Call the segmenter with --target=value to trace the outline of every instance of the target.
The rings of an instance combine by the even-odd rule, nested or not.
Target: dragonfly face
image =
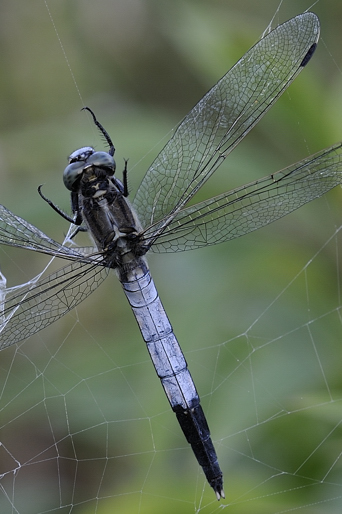
[[[108,134],[89,109],[94,121],[109,145],[109,152],[97,152],[91,147],[84,147],[71,154],[69,163],[64,173],[64,183],[71,193],[73,218],[68,217],[49,201],[53,208],[77,226],[85,226],[98,247],[91,253],[61,245],[0,205],[0,242],[66,259],[71,263],[48,277],[40,278],[19,290],[7,291],[2,307],[0,349],[28,337],[58,319],[88,296],[107,275],[108,268],[115,268],[169,402],[194,453],[218,499],[224,497],[222,475],[198,394],[177,340],[161,303],[143,255],[148,251],[165,252],[192,249],[227,241],[263,227],[327,192],[342,182],[342,143],[337,144],[280,171],[243,186],[190,206],[189,202],[230,153],[276,101],[308,63],[314,52],[319,36],[319,21],[315,14],[306,12],[277,27],[252,47],[198,103],[181,122],[174,134],[147,171],[131,205],[128,200],[127,162],[124,169],[122,182],[115,177],[114,146]]]
[[[84,170],[92,166],[97,166],[98,168],[102,168],[107,175],[114,175],[115,171],[115,162],[112,156],[107,152],[97,152],[91,147],[84,147],[72,153],[69,157],[69,164],[65,169],[63,175],[63,180],[65,187],[71,191],[76,191],[78,187],[78,181]]]

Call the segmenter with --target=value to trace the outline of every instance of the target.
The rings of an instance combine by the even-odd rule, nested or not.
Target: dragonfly
[[[218,500],[224,499],[223,476],[200,399],[183,354],[157,292],[146,259],[147,252],[172,252],[204,247],[233,239],[265,226],[331,190],[342,182],[342,143],[336,144],[282,170],[248,184],[194,204],[191,200],[232,151],[277,100],[312,58],[319,38],[320,24],[315,13],[305,12],[278,26],[258,41],[209,91],[184,118],[145,174],[132,202],[128,200],[127,160],[121,181],[115,175],[114,146],[109,135],[90,109],[86,107],[109,147],[109,151],[95,151],[93,147],[86,146],[73,152],[62,177],[71,196],[72,217],[65,214],[39,191],[42,197],[60,214],[72,223],[73,238],[79,230],[86,230],[92,238],[93,246],[85,248],[58,243],[30,223],[0,205],[0,243],[64,259],[68,264],[48,276],[43,275],[20,287],[6,289],[3,282],[0,291],[0,349],[5,348],[27,338],[60,318],[90,295],[114,269],[132,309],[156,371],[171,407],[192,450]]]

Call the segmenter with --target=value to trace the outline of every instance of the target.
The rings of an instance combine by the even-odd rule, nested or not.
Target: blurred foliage
[[[339,189],[266,229],[219,247],[180,255],[151,256],[149,260],[160,294],[183,348],[203,402],[226,481],[226,506],[229,512],[263,514],[301,509],[302,514],[341,512],[341,466],[338,460],[341,450],[341,381],[340,262],[341,242],[337,236],[328,241],[341,222]],[[173,0],[52,0],[42,1],[3,0],[0,7],[0,36],[2,76],[0,83],[0,125],[1,203],[60,241],[67,230],[66,223],[40,200],[35,189],[44,182],[44,193],[67,212],[69,200],[61,179],[67,155],[76,148],[90,144],[102,149],[102,143],[88,116],[79,110],[85,105],[91,106],[114,140],[118,170],[128,157],[132,191],[176,124],[198,100],[268,28],[310,8],[308,0]],[[84,514],[174,512],[216,512],[218,507],[171,413],[127,305],[115,280],[111,278],[80,308],[38,336],[0,354],[2,468],[4,495],[0,501],[1,514],[50,512]],[[308,67],[234,153],[208,185],[207,194],[215,194],[273,172],[341,139],[341,37],[342,3],[337,0],[320,0],[311,8],[321,19],[321,43]],[[4,248],[0,253],[1,268],[11,285],[25,281],[39,271],[47,259]],[[16,457],[22,466],[18,473],[5,473],[17,467]]]

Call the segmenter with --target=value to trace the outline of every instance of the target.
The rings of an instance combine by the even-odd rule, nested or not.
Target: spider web
[[[176,255],[150,256],[149,261],[155,282],[185,354],[202,401],[225,480],[226,502],[217,502],[181,432],[167,402],[114,274],[80,307],[40,334],[0,353],[0,512],[6,514],[78,513],[189,512],[213,513],[221,509],[236,513],[272,512],[333,513],[341,512],[342,496],[341,336],[341,282],[342,218],[339,206],[341,193],[338,189],[270,227],[218,247]],[[32,184],[40,183],[43,168],[54,166],[59,180],[60,156],[39,157],[39,152],[31,148],[28,160],[24,144],[29,132],[3,140],[22,150],[23,165],[15,154],[14,178],[5,178],[3,203],[21,216],[27,208],[26,218],[57,239],[67,227],[38,202],[28,202],[17,187],[20,170],[39,168]],[[11,285],[28,280],[46,264],[46,258],[6,249],[0,253],[1,270]],[[265,174],[254,162],[260,157],[261,167],[270,164],[258,150],[262,131],[245,146],[232,163],[232,169],[253,169],[258,176]],[[87,131],[76,141],[62,141],[59,155],[88,141]],[[325,144],[320,141],[318,149],[338,141],[336,134]],[[126,110],[116,123],[125,127]],[[273,170],[280,168],[277,155]],[[294,92],[289,103],[296,103]],[[32,165],[33,153],[39,158]]]

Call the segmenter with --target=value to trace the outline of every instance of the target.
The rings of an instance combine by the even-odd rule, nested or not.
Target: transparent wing
[[[0,205],[0,244],[18,247],[29,250],[38,251],[53,256],[57,256],[72,259],[82,259],[82,255],[81,251],[74,250],[57,242],[50,238],[36,227],[20,217],[14,214],[2,205]]]
[[[82,248],[74,249],[62,245],[50,238],[36,227],[0,205],[0,243],[67,259],[72,260],[73,262],[48,276],[37,276],[26,284],[6,289],[4,278],[1,274],[0,287],[0,350],[30,336],[57,320],[81,302],[98,287],[108,274],[108,270],[102,264],[102,255],[92,253],[94,248]]]
[[[144,177],[133,202],[143,226],[147,228],[160,220],[159,230],[155,225],[157,238],[163,228],[192,197],[223,161],[226,157],[268,110],[304,67],[312,54],[319,37],[319,19],[312,13],[304,13],[277,27],[250,49],[200,101],[182,121],[172,137],[150,167]]]
[[[258,229],[284,216],[305,204],[319,197],[342,182],[342,142],[332,147],[324,150],[285,169],[246,185],[181,210],[163,232],[150,249],[155,252],[173,252],[197,248],[230,240]],[[154,227],[150,227],[144,233],[144,238],[149,245],[149,238],[153,240],[155,236]]]
[[[90,264],[74,262],[43,278],[35,279],[23,286],[0,290],[1,307],[0,316],[0,350],[29,337],[49,325],[63,316],[90,295],[107,276],[110,269],[100,266],[97,262]]]

